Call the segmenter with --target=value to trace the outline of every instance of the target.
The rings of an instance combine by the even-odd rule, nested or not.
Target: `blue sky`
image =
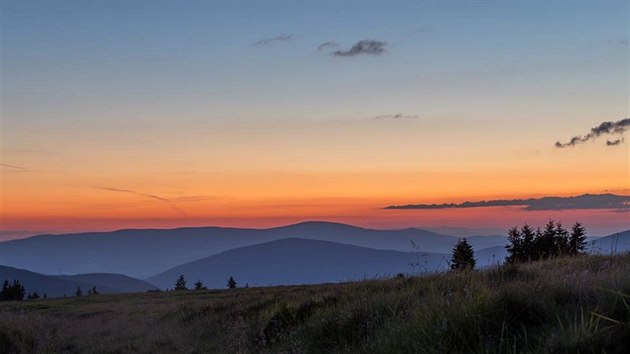
[[[90,2],[64,1],[3,1],[2,32],[4,95],[10,113],[15,105],[20,111],[36,100],[52,108],[68,98],[91,103],[96,100],[124,105],[131,104],[129,96],[138,104],[154,105],[155,101],[171,103],[177,110],[180,103],[192,110],[205,106],[208,99],[227,115],[240,114],[226,107],[246,99],[258,108],[282,115],[275,107],[282,106],[284,111],[335,113],[349,109],[363,113],[363,107],[382,112],[411,109],[413,97],[420,95],[449,104],[448,96],[456,95],[461,91],[509,100],[532,91],[546,94],[563,93],[570,89],[578,94],[597,90],[602,95],[618,93],[624,80],[616,79],[625,65],[623,53],[627,50],[628,6],[626,1],[545,1],[293,2],[230,2],[112,1]],[[317,45],[334,40],[343,50],[363,38],[387,42],[385,58],[338,58],[317,51]],[[291,40],[263,46],[252,46],[259,39],[275,37],[283,33],[293,35]],[[575,71],[587,72],[579,77]],[[23,89],[30,93],[25,99]]]

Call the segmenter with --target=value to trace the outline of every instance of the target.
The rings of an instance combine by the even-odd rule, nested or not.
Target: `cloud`
[[[24,171],[28,171],[29,169],[29,168],[21,166],[8,164],[4,163],[0,163],[0,167],[1,166],[5,168],[17,170]]]
[[[379,41],[375,40],[361,40],[354,44],[350,49],[346,50],[338,50],[332,53],[332,55],[337,56],[346,56],[369,55],[379,55],[385,52],[386,42]]]
[[[187,216],[186,212],[182,209],[175,205],[174,201],[181,200],[181,198],[167,198],[163,197],[153,194],[146,193],[133,190],[123,189],[108,187],[93,187],[97,189],[114,192],[127,193],[136,195],[156,200],[164,203],[168,205],[169,207],[183,216]]]
[[[318,51],[323,51],[324,49],[337,47],[340,45],[336,42],[332,41],[328,41],[323,43],[318,46]]]
[[[373,118],[378,119],[412,119],[419,118],[419,116],[417,115],[410,115],[399,113],[395,114],[383,115],[380,115]]]
[[[601,135],[608,134],[621,134],[625,132],[630,126],[630,118],[626,118],[615,122],[610,121],[601,123],[601,124],[591,129],[589,133],[583,136],[576,136],[572,138],[566,143],[562,143],[558,140],[555,144],[555,147],[559,148],[563,148],[576,145],[582,143],[595,139]]]
[[[619,145],[624,142],[624,141],[623,137],[622,139],[611,140],[607,140],[606,143],[607,146],[614,146]]]
[[[271,38],[264,38],[252,44],[255,46],[264,45],[269,45],[273,43],[274,42],[285,42],[290,40],[293,36],[293,34],[280,34],[279,36]]]
[[[630,196],[607,194],[584,194],[584,195],[569,197],[550,197],[523,199],[501,200],[478,201],[472,202],[468,201],[458,204],[454,203],[432,204],[420,204],[398,205],[387,206],[383,209],[424,209],[422,210],[437,209],[473,208],[480,207],[517,206],[524,206],[524,210],[532,211],[549,210],[584,209],[615,209],[619,211],[630,211]]]

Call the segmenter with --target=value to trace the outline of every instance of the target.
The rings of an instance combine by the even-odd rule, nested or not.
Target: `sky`
[[[330,220],[377,228],[428,227],[446,226],[503,229],[520,223],[541,224],[551,218],[570,224],[581,220],[591,232],[604,234],[630,228],[630,214],[616,209],[529,210],[516,206],[428,210],[383,208],[390,205],[445,203],[610,193],[630,196],[629,139],[623,120],[629,117],[628,26],[630,18],[628,1],[320,1],[314,2],[270,1],[4,1],[0,1],[0,115],[0,238],[33,233],[211,225],[247,227],[267,227],[308,220]],[[563,148],[574,136],[585,137],[603,122],[622,122],[613,129]]]

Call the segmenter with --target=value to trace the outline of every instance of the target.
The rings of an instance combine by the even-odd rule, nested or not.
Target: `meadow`
[[[507,265],[481,271],[448,273],[337,284],[125,294],[0,303],[0,353],[121,353],[132,352],[155,353],[253,352],[296,353],[308,352],[433,353],[458,352],[483,353],[624,353],[630,348],[630,254],[607,256],[585,256],[556,259],[519,265]]]

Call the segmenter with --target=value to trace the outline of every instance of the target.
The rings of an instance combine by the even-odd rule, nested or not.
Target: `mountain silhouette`
[[[122,293],[144,291],[156,288],[152,284],[136,279],[131,278],[127,276],[115,274],[87,274],[72,276],[48,276],[22,269],[5,266],[0,266],[0,282],[18,280],[23,284],[27,293],[37,292],[41,296],[45,294],[50,297],[74,296],[78,286],[83,290],[84,294],[95,285],[98,291],[103,294]]]
[[[145,278],[179,265],[236,248],[288,238],[301,238],[335,242],[383,250],[414,251],[436,253],[449,253],[459,238],[414,228],[395,230],[377,230],[330,222],[305,222],[297,224],[267,229],[204,227],[169,229],[148,229],[54,235],[40,235],[24,239],[0,242],[0,264],[27,269],[49,275],[86,273],[111,273],[124,274],[138,278]],[[469,240],[474,248],[505,244],[505,238],[500,236],[473,236]]]
[[[271,242],[234,249],[178,266],[152,277],[148,281],[162,288],[172,288],[179,275],[183,274],[190,283],[200,280],[207,286],[213,288],[224,288],[228,277],[233,276],[242,287],[246,282],[251,286],[259,286],[342,282],[369,278],[394,276],[399,273],[438,271],[447,269],[449,256],[444,254],[404,252],[388,250],[380,250],[326,241],[292,238],[288,238]]]

